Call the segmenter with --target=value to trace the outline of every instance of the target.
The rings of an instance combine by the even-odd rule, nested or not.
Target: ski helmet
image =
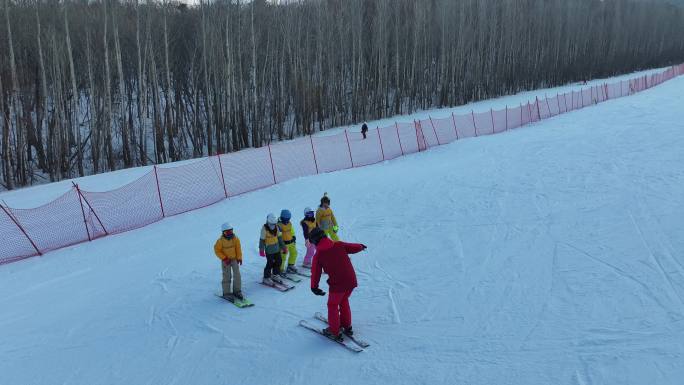
[[[306,207],[304,210],[304,215],[307,216],[313,216],[314,211],[309,207]]]
[[[288,221],[291,219],[291,215],[292,216],[290,211],[286,209],[283,209],[280,214],[280,218],[283,220]]]
[[[229,230],[233,230],[233,228],[228,222],[222,224],[221,229],[222,232]]]
[[[267,224],[271,225],[275,225],[277,222],[277,220],[274,214],[270,213],[267,217]]]

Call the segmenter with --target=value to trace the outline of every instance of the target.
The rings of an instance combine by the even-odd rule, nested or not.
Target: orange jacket
[[[242,257],[241,244],[239,238],[236,236],[230,239],[221,236],[216,242],[214,246],[214,250],[216,255],[219,259],[223,260],[227,259],[232,260],[242,261]]]

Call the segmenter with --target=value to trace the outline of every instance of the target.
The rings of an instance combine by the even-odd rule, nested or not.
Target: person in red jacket
[[[325,334],[337,339],[342,339],[342,334],[353,335],[351,312],[348,300],[353,290],[358,285],[354,269],[348,254],[353,254],[365,250],[366,246],[362,244],[347,243],[339,241],[334,242],[325,235],[324,231],[319,228],[314,228],[309,235],[309,241],[316,246],[316,252],[313,257],[311,272],[311,292],[322,297],[326,293],[318,287],[322,272],[328,274],[329,295],[327,303],[329,327],[323,330]]]

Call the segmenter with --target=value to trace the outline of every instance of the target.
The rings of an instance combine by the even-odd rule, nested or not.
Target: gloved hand
[[[288,253],[287,248],[283,248],[281,251],[282,254],[286,254]]]
[[[367,246],[365,244],[361,244],[362,248],[362,250],[366,250],[367,248]]]
[[[229,264],[231,263],[229,258],[226,258],[222,260],[222,263],[227,266],[231,265]]]
[[[296,236],[293,235],[292,237],[292,241],[295,242],[296,242]]]
[[[260,250],[259,253],[259,254],[261,257],[265,257],[266,255],[264,250]]]
[[[337,233],[339,229],[340,228],[336,225],[334,225],[333,228],[333,232]]]
[[[241,260],[239,260],[237,261],[239,265],[242,265],[243,261]]]
[[[324,296],[326,293],[324,291],[317,287],[313,287],[315,288],[311,288],[312,293],[319,296]]]
[[[307,238],[305,241],[305,245],[307,248],[310,247],[311,244],[309,240]]]

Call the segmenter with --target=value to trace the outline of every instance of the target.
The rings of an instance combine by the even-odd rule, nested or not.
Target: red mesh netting
[[[457,139],[453,115],[443,118],[432,118],[432,123],[436,132],[437,138],[440,143],[443,144],[452,142]]]
[[[550,117],[551,115],[549,108],[548,102],[548,98],[543,100],[539,99],[536,103],[535,107],[537,107],[538,112],[540,120],[541,119],[546,119]]]
[[[89,240],[89,235],[86,230],[81,207],[80,197],[74,187],[60,197],[40,207],[29,209],[9,209],[11,213],[26,231],[29,237],[34,241],[41,253],[72,245]]]
[[[507,109],[497,110],[491,112],[493,120],[493,129],[494,133],[498,133],[506,131],[507,127]]]
[[[303,176],[313,175],[317,173],[316,167],[310,140],[303,138],[302,139],[279,143],[270,146],[276,179],[278,183],[291,179]]]
[[[471,137],[475,137],[477,133],[476,132],[472,116],[472,114],[466,114],[462,115],[452,115],[455,122],[456,128],[458,134],[458,138],[461,139]]]
[[[479,136],[493,134],[493,127],[492,116],[490,110],[485,112],[479,112],[473,114],[473,118],[478,137]]]
[[[529,101],[527,105],[529,114],[530,122],[536,122],[540,120],[541,119],[540,115],[540,111],[539,104],[536,100],[534,103],[530,102]]]
[[[220,156],[222,169],[228,195],[234,196],[269,186],[275,183],[268,146],[252,149],[247,149]]]
[[[419,151],[419,141],[418,132],[416,129],[414,121],[410,123],[406,122],[401,123],[397,123],[397,126],[402,149],[404,154],[414,153]]]
[[[551,117],[552,116],[556,116],[560,114],[560,103],[557,96],[552,96],[554,97],[548,98],[546,99],[546,103],[550,112]]]
[[[425,148],[437,146],[441,144],[436,134],[436,130],[433,126],[431,119],[424,119],[419,121],[419,124],[422,131],[422,135],[425,142],[425,146],[421,146],[421,150]]]
[[[170,216],[210,205],[226,198],[217,157],[212,157],[175,167],[157,167],[159,186],[165,216]]]
[[[367,137],[365,140],[360,132],[348,132],[348,137],[351,149],[354,167],[364,166],[380,162],[383,160],[384,149],[381,146],[380,138],[378,130],[369,130],[367,133]]]
[[[81,190],[86,203],[84,207],[91,212],[93,224],[101,221],[104,228],[109,234],[119,233],[145,226],[162,219],[162,215],[154,172],[151,171],[140,178],[115,190],[103,192],[92,192]]]
[[[11,218],[10,218],[8,213],[2,208],[0,208],[0,239],[2,239],[2,247],[0,247],[0,264],[8,263],[39,254],[32,245],[29,240]]]
[[[399,140],[398,129],[396,125],[390,125],[392,126],[383,127],[378,129],[382,143],[382,149],[384,153],[384,159],[388,160],[393,159],[399,156],[403,155],[402,147]]]
[[[347,142],[347,139],[344,133],[340,133],[333,135],[312,137],[316,157],[315,158],[319,172],[330,172],[349,168],[353,167],[352,160],[350,153],[350,147]],[[311,147],[308,151],[311,152]]]
[[[507,109],[507,121],[508,129],[512,129],[517,128],[523,125],[523,110],[521,106],[516,107]]]

